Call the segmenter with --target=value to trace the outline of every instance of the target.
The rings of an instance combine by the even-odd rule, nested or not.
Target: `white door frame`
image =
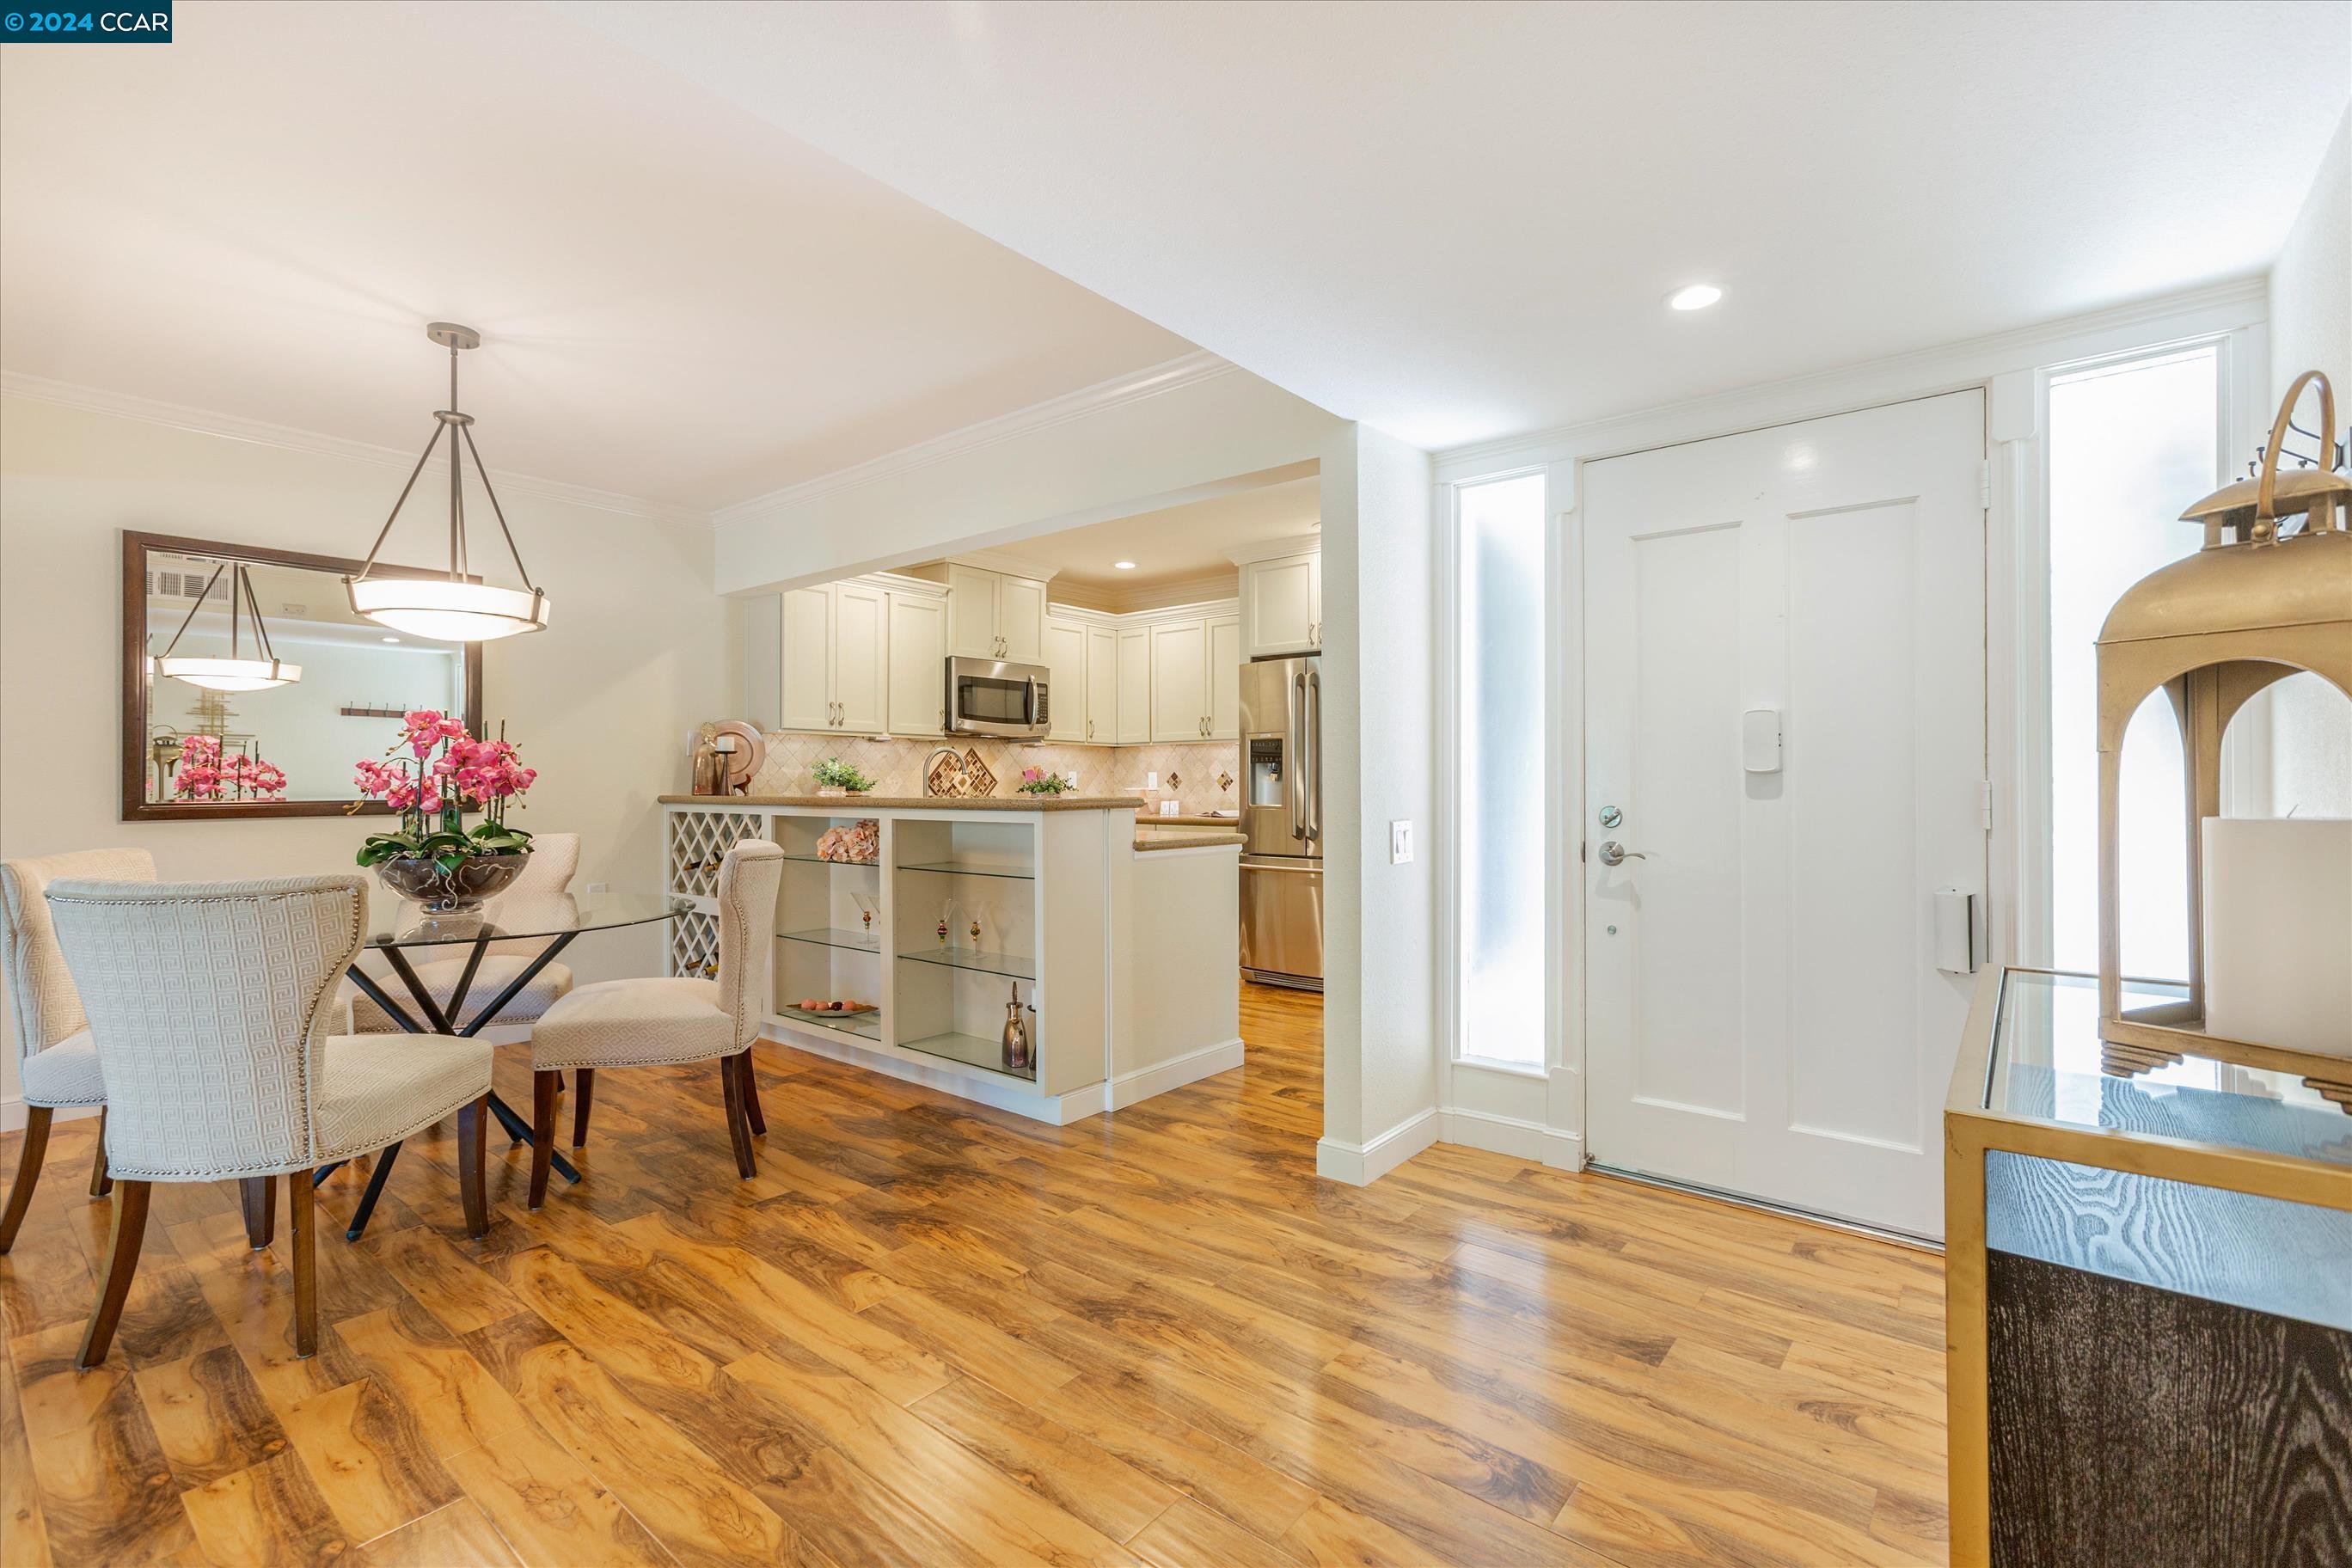
[[[1547,891],[1556,975],[1545,1072],[1509,1072],[1455,1058],[1458,1012],[1453,867],[1457,829],[1449,767],[1442,767],[1433,843],[1445,847],[1449,874],[1440,879],[1439,1075],[1442,1139],[1572,1169],[1582,1165],[1587,1110],[1583,1068],[1586,1026],[1580,850],[1585,828],[1583,659],[1584,537],[1580,504],[1582,463],[1971,388],[1986,394],[1990,493],[1986,518],[1987,757],[1996,799],[1987,880],[1988,963],[2020,963],[2021,892],[2048,873],[2039,863],[2046,818],[2020,813],[2040,757],[2027,754],[2024,737],[2046,734],[2046,459],[2042,440],[2047,375],[2088,361],[2219,341],[2227,357],[2228,450],[2248,456],[2268,428],[2267,289],[2256,278],[1832,372],[1438,454],[1433,462],[1440,592],[1434,665],[1448,710],[1459,674],[1454,620],[1454,488],[1540,468],[1547,475],[1554,682],[1546,748],[1556,789]]]

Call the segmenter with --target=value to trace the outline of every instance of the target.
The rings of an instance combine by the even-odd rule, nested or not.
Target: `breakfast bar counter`
[[[1054,1123],[1070,1122],[1238,1066],[1238,832],[1196,829],[1146,846],[1131,796],[904,797],[799,795],[666,797],[664,889],[693,905],[672,927],[668,973],[708,977],[718,966],[717,874],[728,847],[749,837],[775,841],[787,857],[775,914],[768,1037],[792,1047]]]

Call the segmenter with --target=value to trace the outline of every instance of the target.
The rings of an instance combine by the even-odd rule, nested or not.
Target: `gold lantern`
[[[2352,1059],[2207,1034],[2203,931],[2202,822],[2220,814],[2221,743],[2230,721],[2256,692],[2298,670],[2310,670],[2352,697],[2352,477],[2336,470],[2334,395],[2326,375],[2313,370],[2297,378],[2276,416],[2258,477],[2230,485],[2189,508],[2183,519],[2204,523],[2204,547],[2138,581],[2117,600],[2098,637],[2100,1037],[2104,1070],[2126,1077],[2179,1061],[2190,1053],[2250,1068],[2292,1072],[2352,1114]],[[2125,731],[2144,698],[2162,687],[2179,720],[2185,771],[2189,970],[2187,999],[2126,1011],[2121,1007],[2119,785]],[[2277,461],[2291,414],[2305,386],[2315,382],[2320,390],[2325,468],[2279,474]],[[2305,518],[2299,531],[2282,532],[2280,519]]]

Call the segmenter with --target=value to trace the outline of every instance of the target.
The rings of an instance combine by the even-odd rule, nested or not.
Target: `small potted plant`
[[[380,879],[396,893],[436,913],[472,908],[512,884],[530,858],[530,834],[506,823],[507,803],[530,790],[537,772],[520,763],[515,748],[505,741],[474,741],[460,721],[433,710],[406,712],[401,732],[383,761],[364,760],[356,764],[356,782],[364,797],[383,800],[401,816],[399,831],[369,835],[356,856],[358,865],[374,867]],[[481,811],[484,819],[468,832],[463,822],[468,808]]]
[[[832,795],[865,793],[874,788],[876,782],[852,764],[835,757],[817,762],[813,771],[821,795]]]
[[[1017,792],[1038,795],[1057,795],[1067,792],[1071,786],[1065,777],[1036,767],[1023,769],[1020,783],[1016,785]]]

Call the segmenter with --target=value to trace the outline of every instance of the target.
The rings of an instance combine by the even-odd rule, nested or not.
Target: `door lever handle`
[[[1614,839],[1602,842],[1599,848],[1598,858],[1604,866],[1614,867],[1622,865],[1628,859],[1647,858],[1646,852],[1629,851]]]

